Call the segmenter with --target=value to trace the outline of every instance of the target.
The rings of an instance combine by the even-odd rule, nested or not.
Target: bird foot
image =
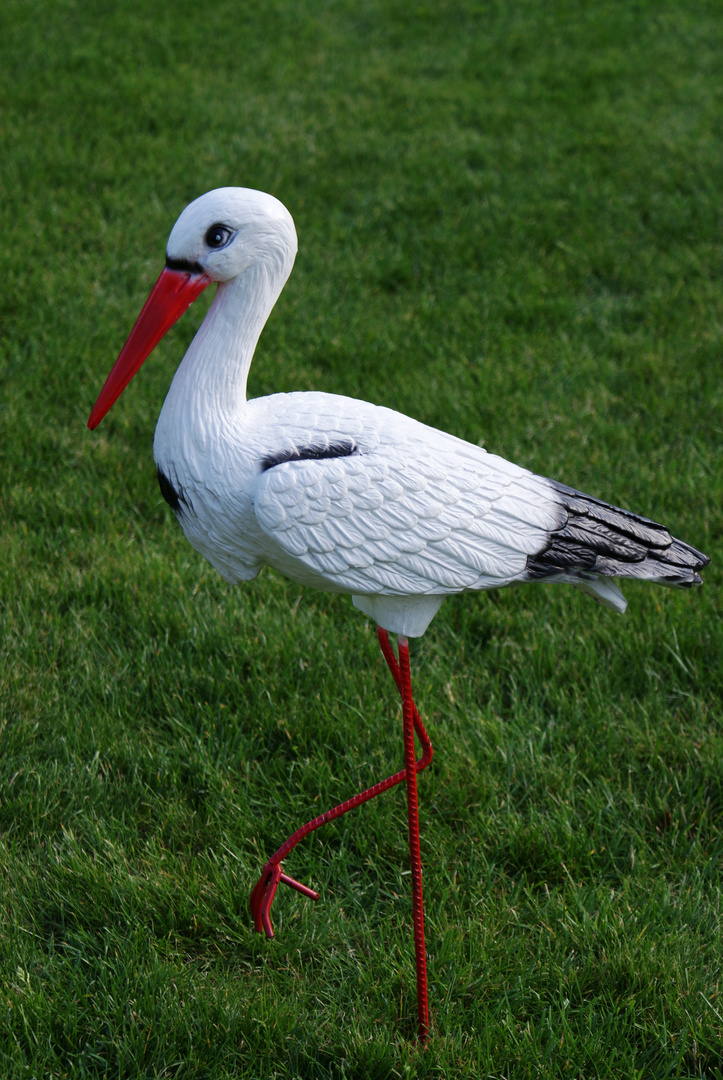
[[[266,937],[270,939],[274,937],[270,916],[270,908],[279,884],[283,883],[295,889],[315,901],[319,899],[319,893],[281,872],[281,861],[275,862],[273,856],[265,865],[258,881],[250,895],[249,905],[254,921],[255,930],[260,933],[265,933]]]

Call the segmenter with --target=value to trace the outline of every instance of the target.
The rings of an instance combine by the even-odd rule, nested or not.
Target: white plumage
[[[156,444],[156,462],[182,498],[178,517],[189,539],[230,582],[251,578],[267,563],[301,584],[360,596],[434,596],[504,585],[526,578],[526,557],[542,549],[556,521],[554,497],[547,482],[479,449],[383,408],[347,398],[300,392],[249,402],[238,414],[234,433],[256,467],[251,478],[244,469],[240,485],[226,484],[221,515],[218,499],[191,471],[181,448]],[[262,469],[262,461],[296,451],[322,453],[341,447],[354,449],[342,456],[290,460]],[[413,636],[424,630],[395,626],[387,628]],[[210,458],[211,473],[220,479],[223,469]],[[239,470],[228,468],[224,475],[239,477]],[[216,448],[225,459],[227,448]],[[283,431],[283,441],[271,437]]]

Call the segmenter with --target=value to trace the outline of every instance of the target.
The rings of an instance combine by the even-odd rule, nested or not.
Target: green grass
[[[440,2],[317,0],[152,4],[7,0],[0,14],[0,157],[3,278],[1,339],[3,664],[0,679],[0,1074],[4,1077],[224,1078],[723,1077],[722,925],[723,760],[720,581],[723,529],[722,249],[723,13],[715,2]],[[275,901],[273,943],[252,933],[246,897],[267,855],[303,820],[401,766],[400,713],[371,628],[346,599],[305,592],[269,573],[244,589],[229,589],[186,543],[155,486],[152,429],[171,375],[205,308],[201,300],[166,340],[95,434],[84,429],[90,407],[161,265],[166,235],[185,202],[224,183],[258,187],[278,195],[294,214],[301,242],[297,266],[261,340],[249,390],[328,389],[385,403],[582,489],[653,516],[713,557],[703,590],[688,595],[631,584],[624,619],[568,589],[536,588],[449,600],[413,653],[414,687],[437,753],[420,786],[433,1037],[424,1057],[408,1050],[416,1025],[403,792],[399,789],[312,837],[293,853],[287,869],[323,893],[317,906],[284,889]]]

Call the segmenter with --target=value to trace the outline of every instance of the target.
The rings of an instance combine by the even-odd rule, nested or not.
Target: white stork
[[[170,233],[163,270],[93,408],[88,426],[95,428],[168,329],[209,283],[218,285],[211,308],[177,370],[161,412],[155,434],[154,453],[161,490],[190,542],[231,584],[253,579],[266,564],[302,585],[351,595],[354,605],[377,623],[381,645],[403,700],[405,769],[301,827],[268,861],[250,899],[256,927],[271,937],[270,906],[280,881],[316,899],[317,894],[281,872],[281,860],[307,832],[406,779],[413,886],[419,1037],[424,1044],[429,1032],[417,807],[416,773],[431,760],[431,746],[412,699],[407,638],[422,636],[447,595],[532,582],[567,583],[590,593],[603,604],[623,613],[627,604],[614,579],[634,578],[682,588],[698,584],[708,557],[675,538],[659,524],[532,473],[480,448],[386,408],[356,399],[319,392],[296,392],[246,400],[247,377],[257,341],[293,266],[298,243],[292,217],[279,200],[258,191],[229,187],[208,192],[186,207]],[[414,761],[414,728],[425,750],[419,762]],[[399,662],[390,647],[388,631],[398,635]]]

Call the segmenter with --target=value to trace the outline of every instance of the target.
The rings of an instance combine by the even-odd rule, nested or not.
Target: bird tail
[[[559,527],[551,534],[547,549],[527,561],[530,579],[568,582],[595,596],[600,602],[619,611],[625,611],[626,600],[611,578],[630,578],[655,582],[670,587],[688,588],[703,583],[699,572],[711,561],[708,557],[688,544],[673,537],[665,527],[649,519],[598,500],[549,479],[561,512]]]

